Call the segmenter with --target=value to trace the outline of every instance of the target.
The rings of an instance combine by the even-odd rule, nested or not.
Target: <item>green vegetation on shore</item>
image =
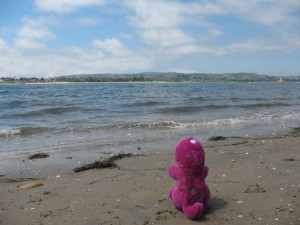
[[[36,83],[59,82],[270,82],[285,81],[289,82],[293,81],[300,82],[300,76],[285,76],[281,77],[275,76],[261,75],[253,73],[225,73],[217,74],[195,73],[191,74],[170,72],[165,73],[147,72],[149,73],[111,74],[92,74],[70,75],[65,75],[56,77],[48,78],[41,78],[33,77],[29,78],[23,77],[0,77],[0,83]]]

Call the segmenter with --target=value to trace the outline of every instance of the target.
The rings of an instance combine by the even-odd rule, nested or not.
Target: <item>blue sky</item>
[[[0,4],[0,76],[54,76],[66,74],[109,73],[163,72],[210,73],[247,72],[280,76],[291,75],[300,75],[300,0],[152,0],[17,0],[3,1]]]

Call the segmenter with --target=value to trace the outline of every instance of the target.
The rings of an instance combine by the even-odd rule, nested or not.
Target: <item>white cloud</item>
[[[0,38],[0,50],[3,50],[7,48],[8,46],[4,40]]]
[[[299,18],[293,14],[300,6],[300,1],[296,0],[284,0],[286,1],[278,0],[254,0],[250,1],[246,0],[238,0],[240,1],[232,0],[217,0],[217,4],[223,8],[226,14],[231,14],[236,15],[242,19],[249,21],[251,21],[270,26],[274,26],[280,24],[287,24],[296,22]]]
[[[81,25],[87,26],[90,25],[95,25],[101,22],[101,20],[97,18],[87,17],[80,17],[77,22]]]
[[[179,29],[174,28],[172,29],[150,29],[141,31],[141,36],[145,42],[150,43],[148,44],[159,45],[165,47],[173,47],[173,46],[189,44],[194,42],[194,39]]]
[[[124,46],[118,39],[113,38],[111,39],[105,39],[104,41],[100,40],[95,40],[93,41],[93,45],[98,48],[105,50],[107,52],[116,56],[127,56],[132,54],[131,50]]]
[[[19,38],[15,40],[15,46],[16,48],[27,49],[33,50],[36,49],[41,49],[46,47],[46,45],[40,42],[34,40],[28,39]]]
[[[133,0],[126,2],[128,7],[134,10],[134,15],[129,17],[130,24],[137,28],[141,38],[147,43],[149,44],[166,47],[170,47],[180,45],[189,44],[194,42],[194,37],[189,33],[183,30],[182,26],[188,23],[193,22],[191,17],[202,12],[202,8],[195,9],[195,4],[188,3],[184,4],[177,1],[160,1],[156,0],[152,1],[138,0]]]
[[[26,25],[22,27],[17,31],[17,35],[21,37],[27,38],[40,39],[51,39],[55,37],[55,36],[49,29],[45,28],[47,27],[37,26]]]
[[[41,18],[24,18],[23,21],[23,26],[18,29],[16,33],[17,35],[15,38],[15,47],[25,49],[32,49],[36,50],[38,49],[45,48],[46,46],[45,41],[49,39],[54,39],[55,35],[45,26],[53,22],[51,18],[39,17]]]
[[[18,46],[8,46],[5,42],[0,39],[0,49],[5,47],[5,51],[0,50],[0,74],[7,76],[20,75],[18,74],[34,76],[48,76],[72,74],[103,73],[110,72],[123,72],[144,71],[151,67],[152,63],[153,63],[152,58],[142,54],[138,51],[128,53],[127,48],[115,39],[110,39],[102,41],[98,40],[91,43],[91,46],[84,48],[74,46],[61,48],[56,48],[45,46],[42,48],[38,48],[38,43],[26,40],[20,41],[16,44]],[[110,51],[111,54],[107,55],[101,50]],[[30,48],[24,48],[28,44]],[[94,45],[98,43],[98,48]],[[15,65],[22,65],[21,67]]]
[[[36,7],[40,10],[49,12],[60,13],[68,13],[73,12],[78,9],[84,7],[98,6],[103,5],[104,0],[37,0],[35,1]]]

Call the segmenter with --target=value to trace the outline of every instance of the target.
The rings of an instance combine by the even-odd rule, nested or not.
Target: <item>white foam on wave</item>
[[[7,137],[12,136],[18,134],[22,133],[21,132],[21,130],[19,129],[0,129],[0,137]]]
[[[300,112],[287,112],[289,113],[276,114],[268,113],[264,113],[253,115],[248,115],[236,117],[228,118],[216,119],[212,120],[189,122],[176,122],[172,121],[174,125],[170,128],[195,128],[199,127],[201,128],[222,127],[233,126],[246,125],[257,124],[270,123],[274,122],[290,120],[299,119],[300,117]]]

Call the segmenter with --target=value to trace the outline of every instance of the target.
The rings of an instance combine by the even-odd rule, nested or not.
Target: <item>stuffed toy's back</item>
[[[186,216],[190,219],[197,219],[201,217],[207,205],[210,198],[210,192],[205,182],[205,179],[208,173],[208,167],[204,165],[205,161],[205,155],[202,144],[197,140],[191,137],[182,141],[178,144],[176,148],[175,155],[176,165],[170,166],[169,171],[170,176],[177,181],[176,186],[168,193],[175,206],[179,209],[183,211]]]

